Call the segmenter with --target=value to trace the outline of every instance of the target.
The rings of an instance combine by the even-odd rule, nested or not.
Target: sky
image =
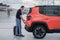
[[[2,3],[10,5],[10,7],[17,9],[22,5],[24,5],[26,7],[32,7],[38,5],[53,5],[53,0],[0,0],[0,3]],[[55,0],[54,3],[56,5],[60,5],[59,2],[60,4],[60,0]]]

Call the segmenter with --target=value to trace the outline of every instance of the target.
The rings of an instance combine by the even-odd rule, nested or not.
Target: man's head
[[[24,10],[24,6],[20,6],[22,7],[19,9]]]

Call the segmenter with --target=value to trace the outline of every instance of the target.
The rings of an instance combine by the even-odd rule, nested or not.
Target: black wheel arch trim
[[[49,32],[49,29],[47,23],[43,22],[33,22],[31,26],[32,28],[36,25],[43,25],[46,29],[47,32]]]

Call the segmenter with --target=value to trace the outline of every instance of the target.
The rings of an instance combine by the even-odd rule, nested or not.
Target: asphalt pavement
[[[25,26],[23,22],[22,22],[21,26],[22,24],[22,32],[25,36],[26,37],[22,37],[14,36],[13,33],[13,27],[16,25],[15,20],[15,14],[11,15],[9,16],[11,17],[7,17],[7,15],[4,19],[4,17],[0,17],[0,40],[60,40],[60,33],[46,33],[48,34],[44,37],[46,38],[40,39],[38,39],[34,38],[33,34],[29,32],[28,32],[24,29],[24,25]],[[26,15],[23,15],[24,18],[26,18]]]

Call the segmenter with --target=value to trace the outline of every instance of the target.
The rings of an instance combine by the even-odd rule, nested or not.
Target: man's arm
[[[21,14],[20,17],[24,23],[25,25],[25,20],[23,18]]]

